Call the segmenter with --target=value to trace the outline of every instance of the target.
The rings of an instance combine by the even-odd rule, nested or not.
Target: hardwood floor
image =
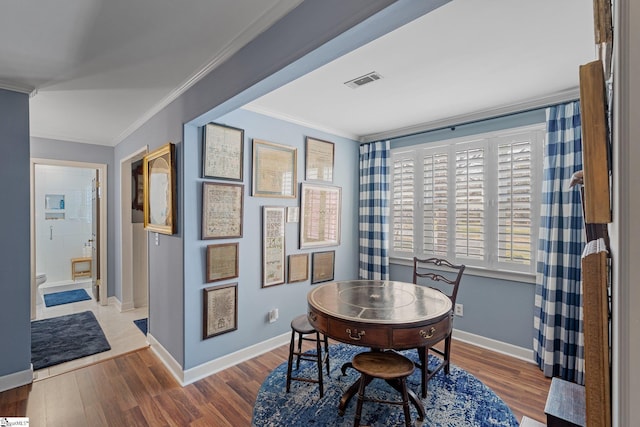
[[[234,426],[250,426],[255,398],[262,382],[271,370],[287,359],[288,345],[277,349],[208,377],[182,388],[148,348],[129,353],[70,372],[44,379],[30,385],[0,393],[0,416],[29,416],[31,427],[52,426]],[[544,406],[550,382],[535,365],[453,340],[452,362],[476,376],[499,395],[512,410],[519,421],[524,415],[545,423]]]

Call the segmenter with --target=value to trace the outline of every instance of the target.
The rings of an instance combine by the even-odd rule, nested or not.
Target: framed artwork
[[[203,289],[204,296],[203,319],[203,339],[205,339],[232,331],[237,330],[237,320],[238,316],[237,299],[237,283],[223,285]]]
[[[263,233],[262,240],[263,244],[262,251],[262,276],[263,280],[262,287],[267,287],[285,283],[285,237],[286,207],[277,207],[263,206],[263,222],[262,227]]]
[[[288,260],[288,283],[300,282],[308,280],[309,276],[309,259],[308,254],[304,253],[305,254],[297,254],[289,255]]]
[[[146,155],[143,160],[144,200],[143,206],[144,216],[144,226],[146,230],[170,235],[176,232],[176,180],[175,157],[175,147],[174,143],[168,143]]]
[[[214,123],[210,123],[204,126],[203,145],[203,165],[202,174],[203,178],[211,178],[238,181],[243,181],[243,164],[244,130]]]
[[[297,206],[291,206],[287,207],[287,222],[290,223],[295,223],[299,222],[299,207]]]
[[[306,150],[305,173],[305,179],[317,181],[333,182],[334,154],[334,143],[309,137],[306,137]]]
[[[317,252],[312,254],[312,276],[311,283],[314,284],[334,280],[335,251],[327,251],[323,252]]]
[[[301,193],[300,232],[300,249],[330,246],[336,246],[340,244],[341,191],[341,187],[303,183]]]
[[[242,237],[243,209],[243,202],[244,186],[241,184],[235,184],[203,182],[202,209],[202,239],[211,239],[234,238]]]
[[[206,255],[206,281],[207,283],[238,277],[238,250],[239,244],[237,243],[230,243],[211,245],[207,246]]]
[[[131,178],[132,208],[133,210],[144,211],[144,183],[143,164],[143,160],[141,159],[131,164],[131,171],[132,175]]]
[[[297,149],[293,147],[269,142],[256,139],[253,139],[252,190],[252,196],[261,197],[284,198],[297,198]]]

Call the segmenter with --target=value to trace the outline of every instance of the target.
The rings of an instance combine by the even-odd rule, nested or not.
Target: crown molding
[[[10,90],[11,91],[28,94],[32,98],[37,92],[36,88],[32,86],[20,83],[6,81],[0,80],[0,89]]]

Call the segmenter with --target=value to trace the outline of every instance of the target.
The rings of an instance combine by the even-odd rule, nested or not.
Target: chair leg
[[[406,378],[402,378],[401,380],[402,399],[402,403],[405,419],[405,423],[406,427],[411,427],[411,421],[409,405],[409,400],[406,382]]]
[[[427,398],[427,386],[428,364],[428,349],[425,347],[420,347],[418,350],[421,367],[420,371],[421,375],[421,392],[422,398]]]
[[[324,344],[325,353],[326,363],[326,367],[327,375],[330,375],[330,363],[329,352],[328,339],[326,335],[324,335],[324,340],[323,338]]]
[[[316,346],[317,356],[318,376],[319,386],[320,398],[324,397],[323,396],[323,366],[322,349],[322,345],[319,332],[316,332]]]
[[[286,392],[289,392],[290,390],[292,371],[293,359],[293,355],[295,347],[295,332],[292,331],[290,344],[289,351],[287,371],[286,384]]]
[[[450,358],[451,340],[451,336],[450,336],[445,339],[444,355],[445,365],[444,369],[447,376],[450,372]]]
[[[356,411],[354,421],[354,427],[359,427],[364,398],[364,393],[367,382],[367,376],[364,374],[362,374],[359,380],[360,381],[358,390],[357,401]]]

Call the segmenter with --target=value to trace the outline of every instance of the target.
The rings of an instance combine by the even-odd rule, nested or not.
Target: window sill
[[[532,285],[535,285],[536,278],[534,274],[510,271],[506,271],[490,270],[483,268],[472,266],[466,266],[464,275],[468,275],[505,280],[524,283]],[[413,258],[404,258],[390,257],[390,264],[406,266],[413,268]]]

